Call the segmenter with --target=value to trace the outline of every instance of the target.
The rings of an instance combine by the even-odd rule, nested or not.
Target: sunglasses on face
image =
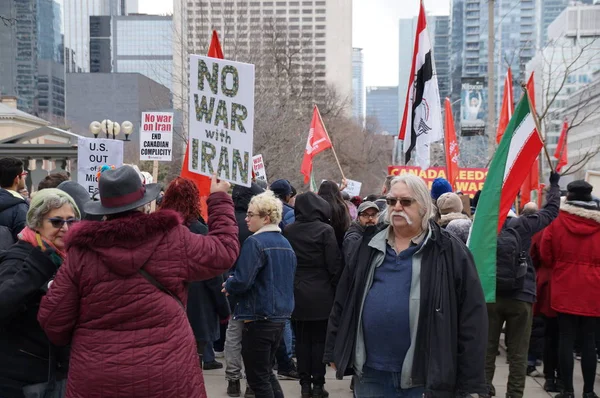
[[[404,198],[386,197],[386,201],[387,205],[392,206],[396,206],[397,202],[400,202],[401,206],[404,207],[410,207],[415,201],[416,203],[416,199],[412,198]]]
[[[61,219],[63,218],[48,218],[47,220],[50,222],[53,227],[58,229],[62,228],[66,223],[68,227],[70,227],[75,223],[79,221],[79,219],[75,218]]]

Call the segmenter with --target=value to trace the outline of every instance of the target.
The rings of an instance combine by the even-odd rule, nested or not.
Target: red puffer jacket
[[[545,229],[542,240],[540,253],[543,267],[552,268],[551,289],[551,308],[557,312],[583,316],[596,317],[600,316],[600,261],[600,211],[588,209],[570,204],[563,204],[557,219]]]
[[[223,193],[215,193],[208,198],[209,232],[207,236],[193,234],[182,224],[179,216],[173,211],[161,211],[148,215],[138,213],[104,222],[83,222],[73,228],[67,239],[67,259],[60,269],[47,295],[43,298],[38,315],[38,320],[52,342],[58,345],[72,344],[66,397],[145,397],[207,397],[193,333],[185,312],[174,298],[163,292],[146,280],[138,271],[142,267],[182,301],[187,302],[186,282],[212,278],[228,270],[233,264],[239,253],[238,231],[231,198]]]

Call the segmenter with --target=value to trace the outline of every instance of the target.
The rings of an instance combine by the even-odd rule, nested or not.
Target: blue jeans
[[[417,387],[409,389],[401,389],[401,374],[399,373],[380,371],[364,366],[362,377],[356,380],[354,386],[354,393],[356,398],[413,398],[422,397],[424,393],[424,387]]]
[[[213,362],[216,360],[213,346],[213,342],[207,342],[204,348],[203,357],[203,362],[208,363]]]

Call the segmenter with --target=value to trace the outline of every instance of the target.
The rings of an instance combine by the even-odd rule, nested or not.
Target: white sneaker
[[[214,351],[215,357],[218,358],[224,358],[225,354],[224,356],[224,351]]]

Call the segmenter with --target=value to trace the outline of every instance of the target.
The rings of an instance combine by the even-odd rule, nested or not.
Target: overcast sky
[[[398,19],[407,18],[417,15],[419,0],[353,0],[353,47],[363,48],[365,63],[365,86],[394,86],[398,84],[398,48],[399,44],[398,29]],[[139,0],[140,13],[157,14],[172,13],[172,2],[163,0]],[[435,15],[448,14],[450,0],[425,0],[425,6],[428,12]]]

